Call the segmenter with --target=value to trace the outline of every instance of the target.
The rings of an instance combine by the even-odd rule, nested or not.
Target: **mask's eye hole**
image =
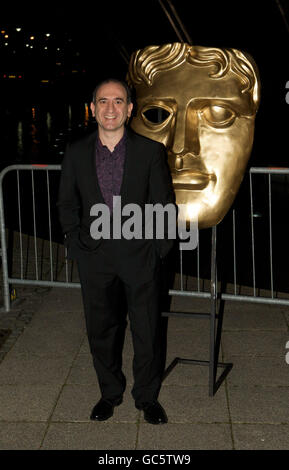
[[[209,106],[203,109],[203,114],[205,118],[209,124],[215,127],[227,127],[231,125],[234,121],[236,116],[234,112],[231,110],[227,108],[220,106],[214,105],[216,106]]]
[[[166,109],[159,107],[154,107],[144,110],[142,113],[146,120],[153,124],[160,124],[164,122],[170,115],[170,114]]]

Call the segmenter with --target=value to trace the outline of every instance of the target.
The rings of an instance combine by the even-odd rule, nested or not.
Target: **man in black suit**
[[[121,309],[122,294],[125,293],[128,309],[134,349],[133,369],[134,381],[132,392],[136,408],[144,410],[144,419],[153,424],[167,423],[167,416],[158,399],[163,369],[161,354],[160,329],[160,265],[174,243],[167,236],[162,239],[129,238],[115,233],[111,216],[110,223],[110,237],[97,237],[90,231],[95,218],[92,214],[96,204],[106,204],[113,215],[113,196],[121,196],[121,207],[134,203],[144,211],[146,204],[159,204],[163,206],[174,202],[174,194],[166,161],[165,147],[161,144],[134,133],[124,126],[131,114],[133,106],[129,89],[125,82],[109,79],[100,83],[95,89],[91,109],[98,124],[98,131],[68,146],[63,161],[58,203],[60,220],[64,234],[69,258],[77,260],[80,278],[89,344],[101,391],[101,398],[92,410],[91,420],[103,421],[112,416],[114,407],[121,403],[126,384],[125,377],[122,371],[122,350],[126,320]],[[122,215],[122,224],[128,219]]]

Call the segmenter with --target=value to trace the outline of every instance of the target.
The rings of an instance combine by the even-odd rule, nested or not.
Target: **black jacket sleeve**
[[[63,159],[59,190],[57,203],[60,223],[64,234],[68,239],[78,235],[80,223],[80,200],[76,182],[76,178],[73,163],[73,152],[69,143],[66,148],[65,154]]]

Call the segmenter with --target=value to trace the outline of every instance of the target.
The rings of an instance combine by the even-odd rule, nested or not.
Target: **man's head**
[[[113,79],[107,79],[97,85],[93,93],[93,97],[91,105],[91,111],[97,122],[101,131],[117,131],[123,128],[128,117],[130,117],[132,111],[133,105],[131,101],[131,93],[127,84],[121,80]]]
[[[161,142],[167,147],[169,163],[173,180],[177,204],[187,204],[187,220],[198,215],[199,228],[212,226],[220,222],[230,207],[240,186],[252,147],[254,134],[254,121],[260,98],[260,86],[256,65],[250,57],[234,49],[221,49],[192,46],[186,44],[176,43],[159,46],[151,46],[135,52],[131,58],[128,75],[129,83],[135,86],[138,106],[137,114],[131,125],[136,132]]]

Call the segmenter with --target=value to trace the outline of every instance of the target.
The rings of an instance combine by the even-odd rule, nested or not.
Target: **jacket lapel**
[[[125,198],[127,192],[127,188],[128,184],[130,171],[134,152],[133,149],[133,137],[130,132],[128,128],[127,130],[127,134],[126,153],[123,174],[122,182],[120,191],[120,195],[122,199]]]
[[[104,199],[100,188],[98,179],[97,175],[96,162],[96,141],[98,134],[97,130],[91,137],[89,144],[90,161],[89,170],[90,174],[87,176],[92,179],[95,190],[97,200],[99,200],[103,203],[104,203]]]

